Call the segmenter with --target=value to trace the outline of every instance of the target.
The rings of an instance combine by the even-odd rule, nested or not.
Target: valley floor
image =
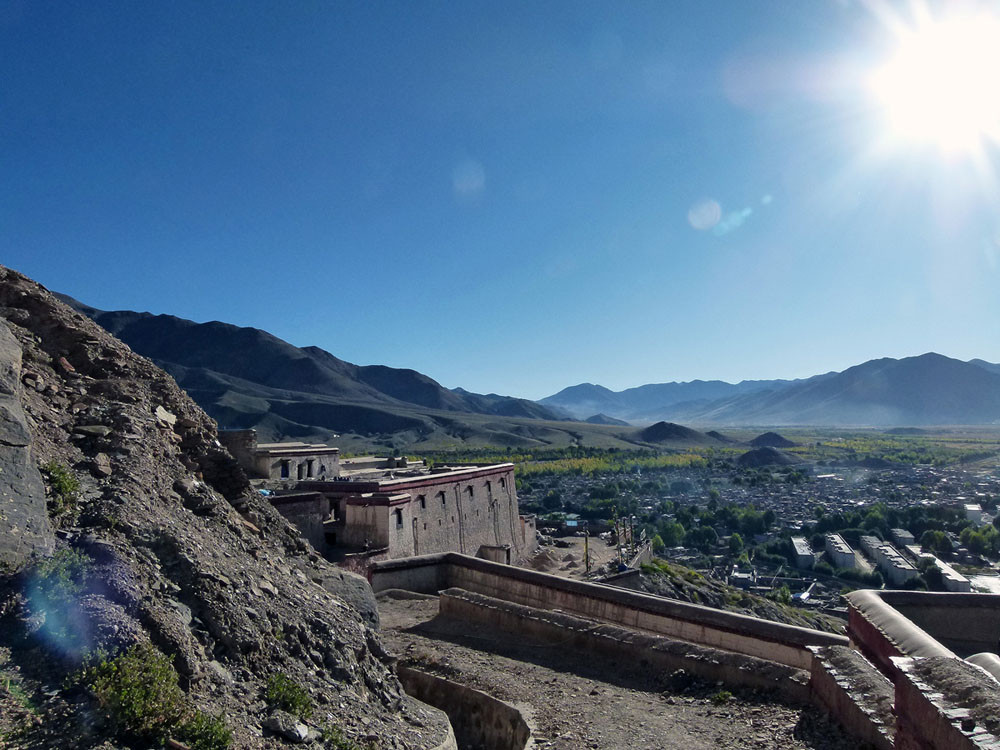
[[[724,688],[719,685],[689,682],[683,675],[652,674],[567,649],[442,617],[439,613],[437,598],[396,598],[389,592],[378,595],[384,645],[406,664],[470,686],[517,706],[533,725],[536,747],[554,750],[577,750],[584,748],[627,750],[646,748],[682,747],[686,750],[714,750],[718,748],[772,748],[776,750],[850,750],[857,743],[814,707],[791,706],[752,692],[740,692],[721,704],[713,701]]]

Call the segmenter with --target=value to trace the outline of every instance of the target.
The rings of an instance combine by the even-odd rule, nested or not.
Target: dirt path
[[[765,696],[745,692],[716,704],[721,686],[690,682],[684,675],[656,675],[545,643],[536,642],[439,616],[437,599],[396,599],[381,593],[379,605],[386,648],[407,663],[485,691],[522,709],[533,723],[536,747],[558,750],[578,750],[582,748],[712,750],[719,748],[771,748],[775,750],[850,750],[857,744],[815,709],[785,705]]]

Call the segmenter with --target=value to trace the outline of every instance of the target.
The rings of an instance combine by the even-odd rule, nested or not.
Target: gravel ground
[[[608,748],[614,750],[635,750],[639,748],[683,748],[687,750],[715,750],[719,748],[773,748],[777,750],[853,750],[857,743],[815,708],[789,705],[757,693],[732,691],[736,694],[724,701],[719,685],[694,682],[682,674],[662,675],[630,669],[627,664],[613,663],[585,653],[575,653],[555,646],[441,617],[436,598],[396,598],[380,595],[379,607],[386,647],[406,663],[476,688],[518,706],[533,724],[536,747],[569,750],[584,748]]]

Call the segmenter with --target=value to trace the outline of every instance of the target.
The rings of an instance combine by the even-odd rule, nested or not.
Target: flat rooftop
[[[853,554],[854,550],[847,543],[839,534],[828,534],[826,537],[826,541],[838,552],[845,554]]]
[[[339,453],[339,448],[322,443],[286,442],[278,443],[259,443],[256,447],[256,453],[261,454],[278,455],[334,453]]]

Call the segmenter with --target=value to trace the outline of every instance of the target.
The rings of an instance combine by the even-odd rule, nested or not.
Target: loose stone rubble
[[[313,739],[321,722],[339,727],[348,738],[386,748],[434,748],[448,733],[444,715],[404,695],[378,638],[376,604],[367,582],[322,560],[275,510],[252,490],[242,470],[217,441],[216,426],[167,374],[23,276],[0,266],[0,568],[0,674],[8,679],[0,690],[0,737],[20,736],[18,747],[95,747],[108,741],[109,731],[87,695],[62,686],[85,650],[104,649],[113,653],[136,641],[148,640],[172,658],[186,693],[201,710],[224,715],[234,734],[233,747],[262,748],[288,741],[287,722],[272,714],[263,698],[269,676],[281,671],[310,693],[316,709],[305,739]],[[72,549],[93,558],[84,588],[63,614],[73,618],[72,638],[51,639],[53,612],[40,612],[30,598],[33,562],[51,555],[54,549]],[[68,469],[80,484],[70,503],[47,503],[38,467],[51,462]]]

